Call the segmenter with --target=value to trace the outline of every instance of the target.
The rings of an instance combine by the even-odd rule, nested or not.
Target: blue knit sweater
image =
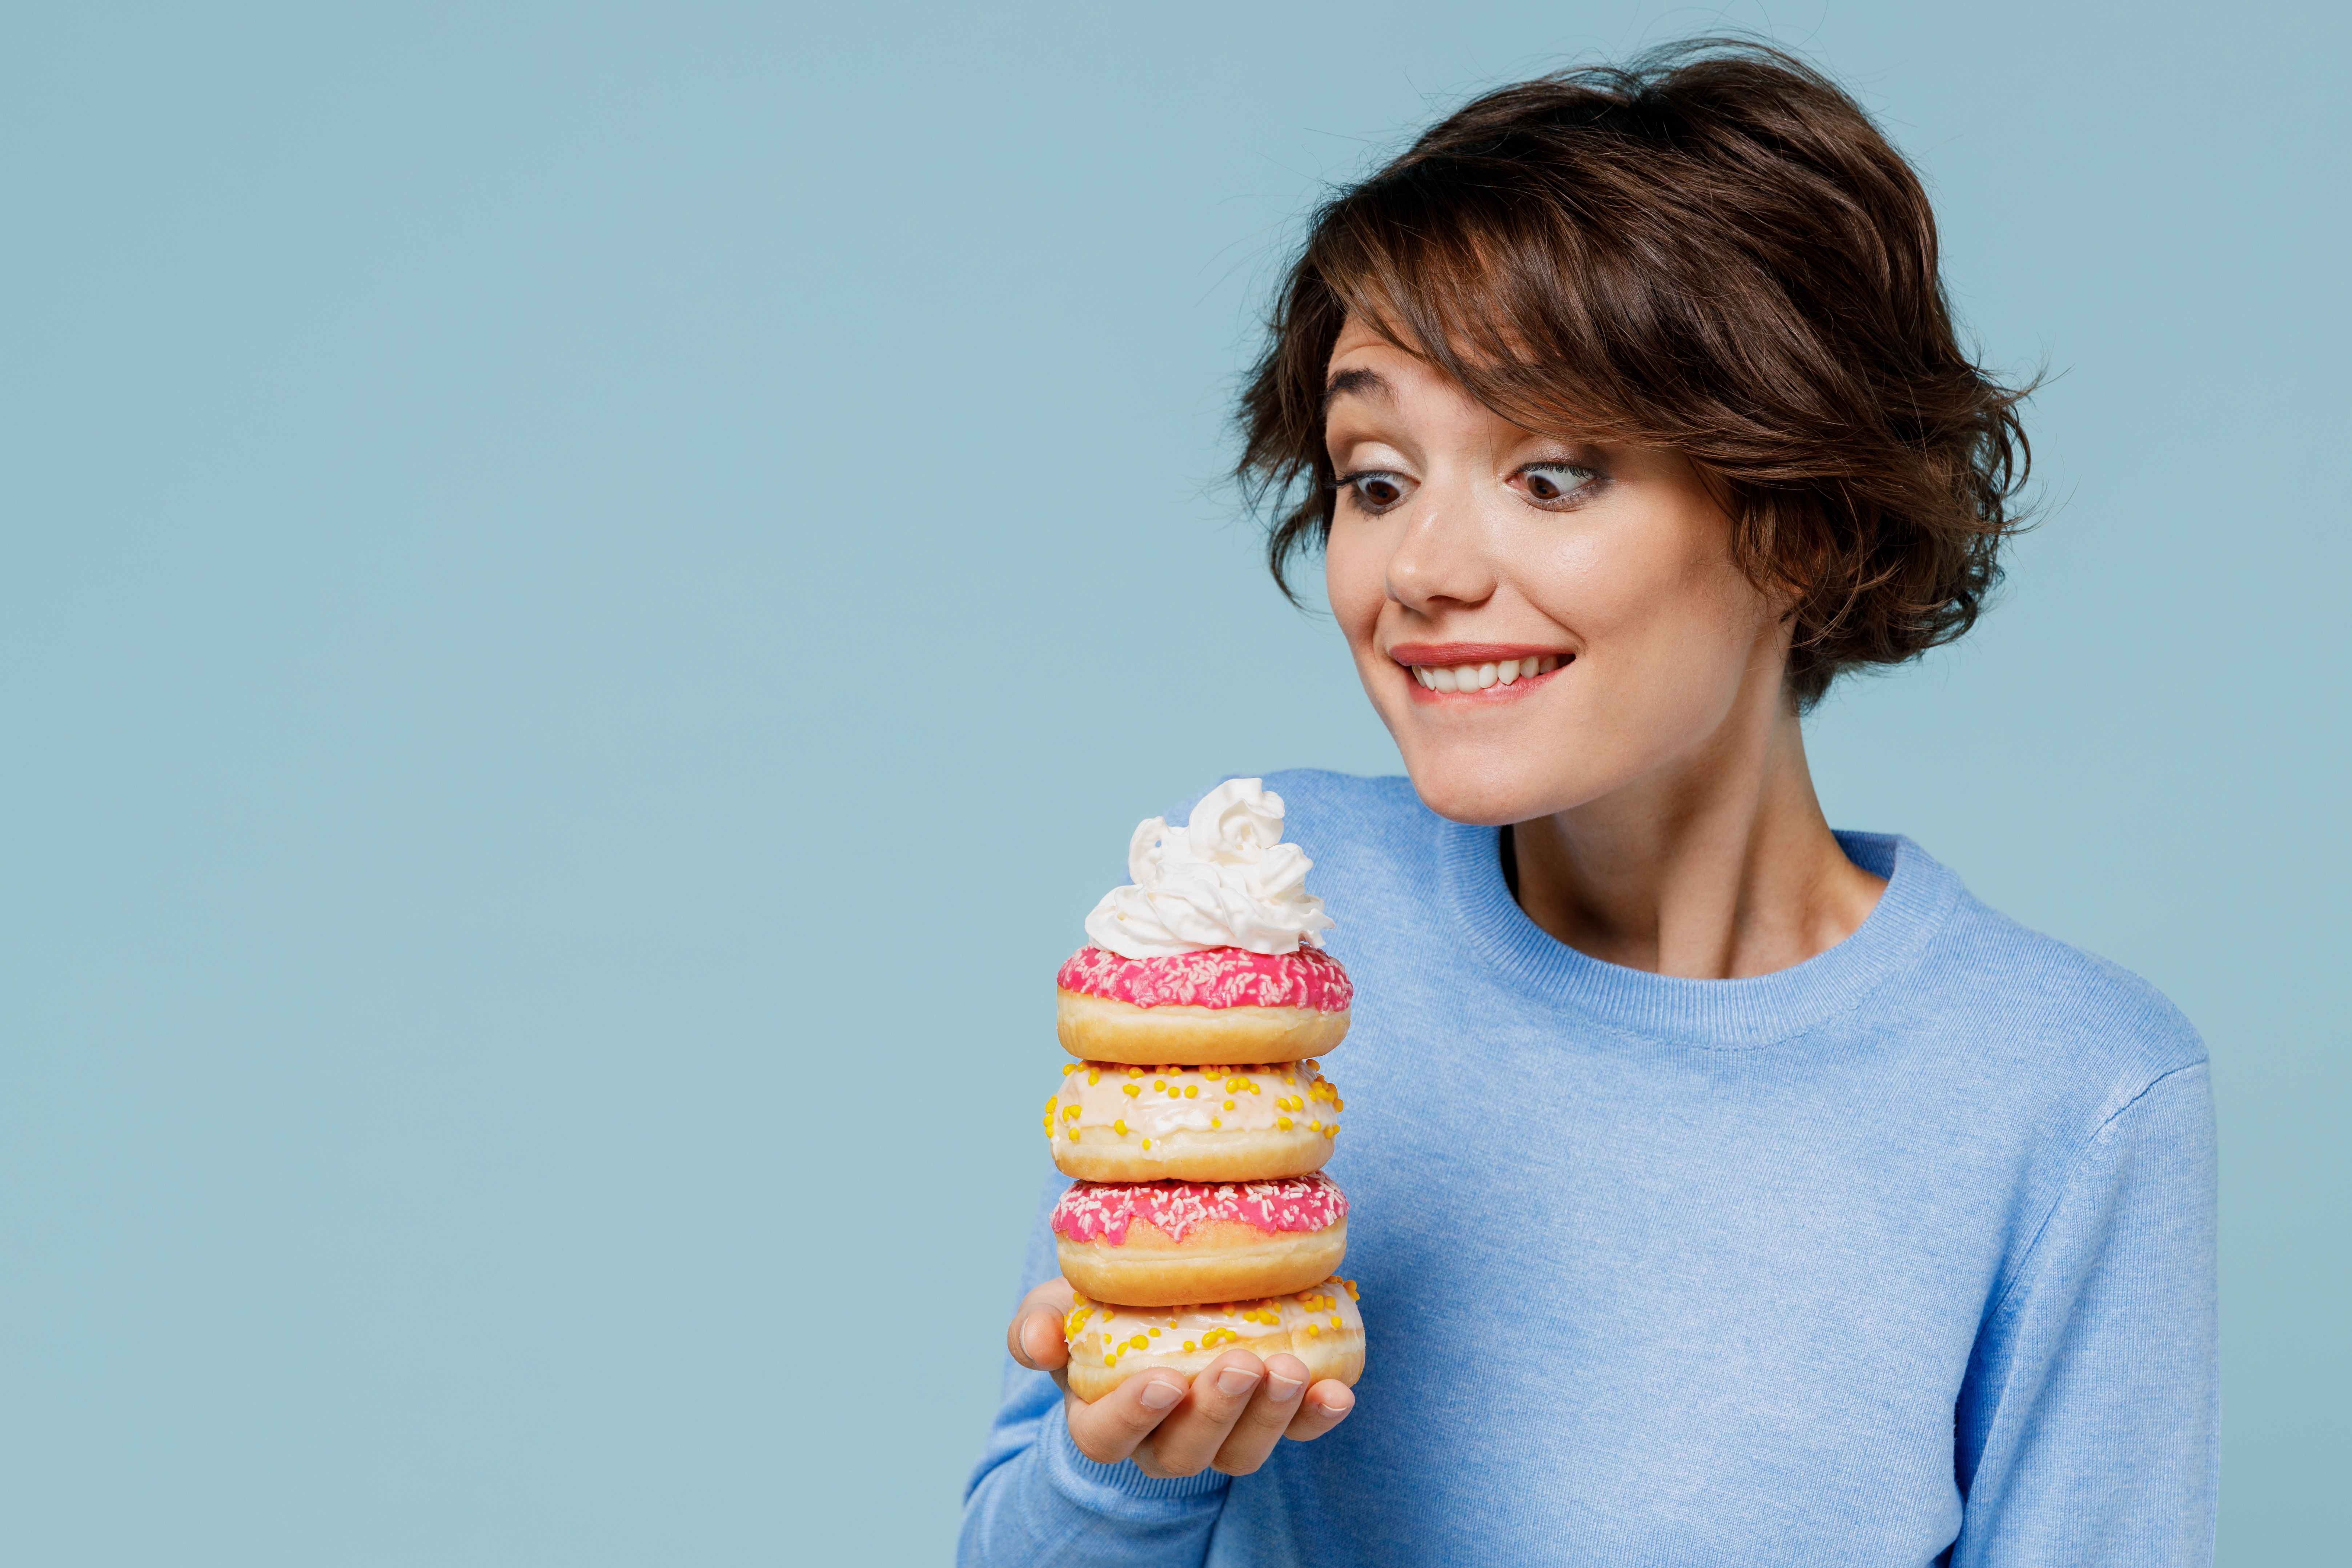
[[[2205,1052],[2188,1022],[2144,982],[1995,914],[1907,839],[1841,834],[1848,856],[1890,882],[1875,910],[1847,942],[1789,971],[1732,982],[1667,978],[1590,960],[1532,925],[1504,885],[1495,830],[1449,824],[1421,806],[1406,781],[1302,772],[1270,777],[1337,926],[1328,941],[1358,985],[1351,1036],[1324,1064],[1348,1100],[1347,1131],[1328,1170],[1350,1197],[1349,1275],[1360,1282],[1369,1359],[1353,1415],[1319,1442],[1284,1445],[1256,1475],[1159,1480],[1076,1453],[1051,1380],[1008,1364],[1003,1401],[969,1491],[960,1560],[966,1564],[1439,1564],[2143,1565],[2210,1562],[2216,1500],[2215,1147]],[[1041,1207],[1024,1288],[1055,1270]]]

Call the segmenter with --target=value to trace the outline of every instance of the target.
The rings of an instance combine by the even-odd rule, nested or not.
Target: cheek
[[[1542,584],[1529,584],[1529,595],[1580,640],[1589,679],[1578,684],[1589,718],[1612,731],[1677,731],[1711,721],[1742,684],[1757,645],[1772,620],[1764,599],[1726,557],[1714,532],[1686,526],[1601,534],[1551,552]],[[1671,746],[1670,737],[1659,732],[1651,741]]]
[[[1666,723],[1717,710],[1741,686],[1769,619],[1761,596],[1743,578],[1709,564],[1664,574],[1640,592],[1611,604],[1594,639],[1595,673],[1608,676],[1602,687],[1623,708],[1643,710]]]
[[[1360,649],[1374,635],[1381,609],[1386,602],[1385,552],[1370,536],[1370,529],[1334,529],[1323,552],[1327,599],[1336,620],[1352,647]]]

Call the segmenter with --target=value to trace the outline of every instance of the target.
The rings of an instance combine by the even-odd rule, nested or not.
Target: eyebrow
[[[1394,402],[1393,388],[1378,373],[1368,368],[1357,367],[1343,371],[1330,380],[1323,395],[1320,413],[1326,416],[1338,398],[1350,395],[1367,397],[1375,397]]]

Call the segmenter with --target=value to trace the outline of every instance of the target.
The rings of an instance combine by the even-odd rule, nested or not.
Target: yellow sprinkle
[[[1286,1131],[1292,1129],[1292,1120],[1287,1116],[1282,1116],[1277,1118],[1276,1125],[1278,1130]]]
[[[1330,1327],[1335,1330],[1340,1330],[1343,1326],[1341,1318],[1334,1312],[1330,1320]]]
[[[1137,1084],[1132,1082],[1122,1086],[1122,1092],[1130,1098],[1139,1097],[1140,1089]]]
[[[1153,1087],[1155,1090],[1165,1091],[1169,1086],[1165,1078],[1155,1079]]]
[[[1186,1098],[1192,1098],[1197,1097],[1199,1090],[1199,1085],[1186,1085],[1182,1092]]]
[[[1058,1100],[1058,1095],[1049,1095],[1045,1109],[1049,1112],[1053,1111],[1056,1107]]]
[[[1309,1131],[1321,1131],[1321,1124],[1319,1121],[1310,1120],[1308,1126]]]
[[[1128,1348],[1140,1350],[1148,1349],[1148,1340],[1146,1336],[1139,1334],[1128,1341]]]
[[[1121,1136],[1127,1135],[1129,1130],[1123,1119],[1119,1119],[1114,1122],[1114,1130]]]
[[[1248,1091],[1254,1094],[1261,1093],[1260,1086],[1255,1081],[1251,1081],[1248,1085]]]
[[[1049,1137],[1053,1129],[1054,1118],[1049,1115],[1043,1119],[1043,1127],[1048,1131]]]
[[[1319,1337],[1319,1331],[1317,1325],[1310,1323],[1306,1325],[1306,1332],[1311,1337]]]
[[[1195,1341],[1187,1340],[1184,1343],[1184,1349],[1187,1352],[1196,1351],[1197,1347]]]
[[[1074,1143],[1080,1140],[1080,1131],[1076,1126],[1067,1130],[1066,1136],[1068,1141]]]
[[[1076,1120],[1080,1114],[1081,1107],[1075,1103],[1070,1106],[1063,1109],[1062,1115],[1065,1120]]]
[[[1286,1072],[1283,1076],[1283,1079],[1286,1084],[1296,1085],[1297,1080],[1294,1074]]]
[[[1129,1066],[1127,1070],[1130,1079],[1141,1078],[1145,1069],[1139,1066]]]
[[[1140,1148],[1147,1152],[1151,1148],[1151,1139],[1146,1138],[1141,1141]]]
[[[1221,1117],[1212,1116],[1212,1125],[1213,1129],[1222,1128],[1222,1121]]]
[[[1064,1076],[1067,1076],[1078,1070],[1078,1063],[1066,1063],[1061,1067],[1061,1071]]]
[[[1157,1337],[1162,1332],[1160,1328],[1155,1327],[1147,1331],[1151,1337]]]
[[[1307,1068],[1311,1071],[1319,1071],[1319,1061],[1315,1058],[1307,1058],[1304,1064]]]
[[[1355,1281],[1340,1278],[1339,1281],[1351,1300],[1360,1300],[1359,1289]]]
[[[1100,1078],[1100,1071],[1099,1068],[1088,1067],[1087,1071],[1088,1081],[1090,1086],[1098,1084]]]
[[[1223,1109],[1228,1110],[1232,1110],[1235,1108],[1235,1101],[1232,1099],[1228,1099],[1223,1101]]]

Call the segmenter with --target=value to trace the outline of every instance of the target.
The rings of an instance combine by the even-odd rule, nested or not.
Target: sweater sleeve
[[[2215,1138],[2208,1068],[2200,1061],[2162,1075],[2106,1120],[2078,1157],[2065,1187],[1980,1333],[1958,1404],[1956,1468],[1964,1500],[1963,1524],[1950,1558],[1955,1568],[2024,1568],[2028,1564],[2210,1564],[2217,1508],[2218,1424]]]
[[[1112,1568],[1199,1568],[1223,1507],[1231,1479],[1212,1469],[1190,1478],[1154,1479],[1129,1463],[1101,1466],[1077,1451],[1064,1420],[1061,1390],[1050,1376],[1024,1368],[1005,1358],[1003,1393],[980,1462],[967,1488],[958,1559],[960,1568],[1030,1568],[1034,1564],[1069,1563]],[[1023,1292],[1056,1272],[1047,1214],[1066,1183],[1049,1181],[1032,1235],[1023,1276]]]

